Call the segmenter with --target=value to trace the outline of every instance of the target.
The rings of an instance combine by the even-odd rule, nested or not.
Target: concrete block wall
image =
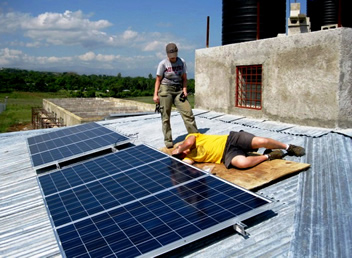
[[[111,114],[122,113],[149,112],[155,110],[155,105],[151,104],[128,100],[112,98],[64,98],[62,99],[43,99],[43,107],[47,112],[52,113],[67,126],[102,120]]]
[[[68,126],[75,125],[77,125],[85,122],[83,120],[80,116],[78,116],[71,112],[72,111],[67,110],[59,105],[56,104],[49,99],[43,99],[43,110],[44,108],[47,112],[55,114],[57,118],[64,122],[62,123]]]
[[[339,107],[339,111],[338,118],[339,127],[344,128],[352,128],[352,29],[346,29],[349,33],[342,33],[342,42],[341,55],[342,59],[340,65],[341,66],[340,75],[338,95],[337,98],[339,99],[338,103]]]
[[[332,128],[352,128],[352,28],[339,28],[338,29],[293,35],[228,45],[224,46],[196,50],[195,61],[195,107],[198,108],[262,119],[291,123],[302,125]],[[236,66],[262,64],[263,73],[262,86],[262,110],[255,110],[235,107],[236,73]]]

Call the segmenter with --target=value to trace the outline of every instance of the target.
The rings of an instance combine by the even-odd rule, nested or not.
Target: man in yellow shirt
[[[286,154],[291,156],[301,156],[305,155],[305,151],[303,147],[283,143],[270,138],[259,137],[245,131],[235,132],[231,131],[229,135],[207,135],[198,133],[194,133],[187,135],[185,141],[174,150],[173,150],[172,154],[181,158],[187,163],[192,164],[195,162],[224,163],[227,169],[233,166],[239,168],[247,168],[252,167],[266,160],[280,159],[284,157]],[[260,148],[266,148],[264,155],[254,156],[248,156],[248,152],[255,152]],[[280,150],[271,151],[271,149],[278,149]],[[286,153],[283,150],[286,150]]]

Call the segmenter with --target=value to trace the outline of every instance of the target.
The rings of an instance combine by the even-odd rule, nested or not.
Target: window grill
[[[236,107],[252,109],[256,109],[260,110],[262,107],[262,65],[251,65],[249,66],[240,66],[236,67]]]

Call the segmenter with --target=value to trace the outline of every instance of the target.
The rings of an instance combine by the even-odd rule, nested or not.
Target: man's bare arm
[[[172,152],[173,155],[176,155],[187,150],[190,150],[196,142],[196,137],[192,135],[191,135],[181,144],[175,149]]]

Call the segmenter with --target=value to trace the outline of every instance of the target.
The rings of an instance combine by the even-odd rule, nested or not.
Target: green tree
[[[121,98],[133,96],[153,96],[155,79],[151,73],[146,77],[123,77],[121,73],[117,73],[117,76],[103,75],[78,75],[77,73],[67,72],[62,73],[44,72],[32,71],[8,68],[3,68],[0,72],[0,91],[4,92],[8,92],[13,90],[18,91],[39,91],[43,92],[47,91],[54,92],[64,90],[71,92],[72,96],[80,97],[103,96],[108,96]],[[189,92],[194,92],[194,80],[190,79],[188,82],[188,88]]]
[[[84,96],[88,98],[91,98],[96,96],[95,92],[96,94],[96,92],[94,88],[92,87],[91,87],[87,89],[87,92],[86,90]]]

